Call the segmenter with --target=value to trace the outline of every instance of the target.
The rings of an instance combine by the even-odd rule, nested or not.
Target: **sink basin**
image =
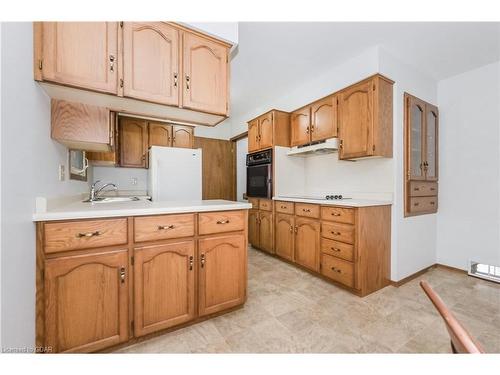
[[[142,198],[142,199],[136,196],[129,196],[127,197],[100,197],[93,201],[91,203],[104,203],[123,202],[138,201],[143,200],[147,200],[147,198]],[[82,202],[88,202],[90,203],[90,200],[87,199]]]

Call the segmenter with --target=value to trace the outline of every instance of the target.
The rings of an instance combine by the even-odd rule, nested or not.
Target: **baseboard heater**
[[[470,261],[470,265],[468,273],[471,276],[477,277],[483,279],[495,282],[500,284],[500,266],[496,266],[479,263],[480,262]]]

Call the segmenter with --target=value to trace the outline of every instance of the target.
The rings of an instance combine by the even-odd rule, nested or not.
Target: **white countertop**
[[[306,203],[325,205],[339,206],[354,207],[364,207],[375,206],[392,205],[392,201],[388,200],[357,199],[355,198],[351,199],[335,200],[330,200],[310,198],[301,197],[285,196],[275,196],[272,200]]]
[[[247,203],[222,200],[175,201],[154,202],[148,201],[115,202],[99,203],[85,203],[80,201],[66,203],[53,207],[42,212],[36,212],[33,216],[33,221],[44,221],[74,219],[97,218],[125,216],[134,216],[164,214],[195,212],[220,211],[247,209],[251,208],[251,204]]]

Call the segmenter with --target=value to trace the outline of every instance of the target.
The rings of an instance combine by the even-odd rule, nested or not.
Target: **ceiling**
[[[239,44],[231,65],[231,104],[233,113],[245,113],[271,92],[289,87],[292,82],[300,81],[312,71],[318,72],[339,64],[373,46],[382,46],[395,56],[433,78],[439,80],[500,60],[500,23],[442,23],[336,22],[240,22],[239,27]]]

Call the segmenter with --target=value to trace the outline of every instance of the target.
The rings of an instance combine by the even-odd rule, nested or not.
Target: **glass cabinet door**
[[[425,154],[424,167],[426,174],[426,179],[433,181],[437,180],[438,176],[437,148],[438,146],[437,142],[438,128],[438,111],[436,107],[428,104],[426,106],[426,119]]]
[[[425,103],[413,97],[408,97],[408,114],[407,142],[408,164],[408,179],[413,180],[420,180],[425,179],[424,166],[424,157],[423,153],[425,112]]]

